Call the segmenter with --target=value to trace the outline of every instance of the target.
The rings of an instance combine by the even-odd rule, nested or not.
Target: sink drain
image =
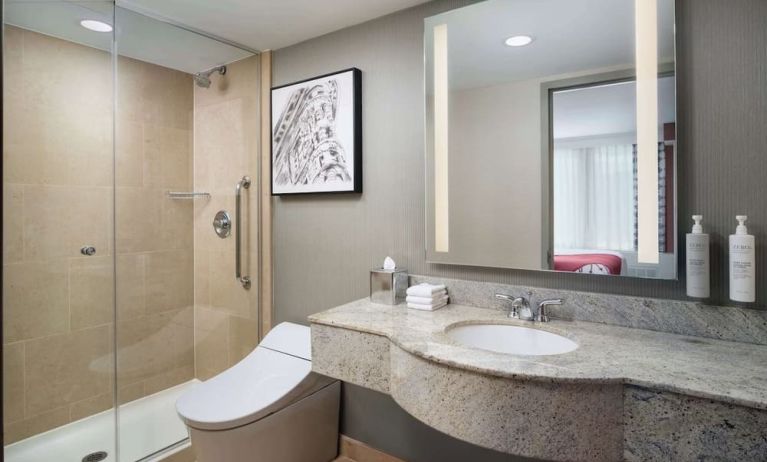
[[[97,451],[99,452],[94,452],[89,454],[82,458],[82,462],[98,462],[102,461],[106,459],[108,455],[108,453],[104,451]]]

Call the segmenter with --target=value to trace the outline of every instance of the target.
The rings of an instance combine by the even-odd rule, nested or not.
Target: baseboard
[[[344,435],[340,435],[340,456],[350,459],[355,462],[407,462],[396,457],[369,446],[359,441]]]
[[[187,446],[187,447],[181,450],[169,455],[162,459],[162,462],[195,462],[196,458],[193,450],[191,446]]]

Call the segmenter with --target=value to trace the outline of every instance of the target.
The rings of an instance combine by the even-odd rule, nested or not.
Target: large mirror
[[[665,279],[677,278],[676,166],[676,122],[674,0],[488,0],[425,19],[425,64],[427,260],[433,263],[587,273]]]

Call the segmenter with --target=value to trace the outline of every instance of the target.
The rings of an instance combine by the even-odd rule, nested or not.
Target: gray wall
[[[398,406],[390,396],[368,389],[344,383],[342,391],[341,433],[410,462],[521,462],[538,460],[529,458],[514,456],[476,446],[449,436],[420,422]],[[467,414],[466,419],[475,418]]]
[[[449,94],[449,149],[448,154],[449,176],[449,252],[434,252],[434,238],[426,240],[431,248],[426,259],[433,262],[480,264],[496,267],[538,269],[549,267],[543,256],[543,224],[541,219],[534,219],[542,215],[541,158],[541,82],[538,78],[489,86],[454,90]],[[424,207],[428,211],[427,236],[434,236],[434,180],[432,172],[427,181],[429,195]],[[434,156],[427,154],[427,171],[434,172]],[[482,229],[478,224],[493,224]],[[509,230],[514,230],[514,238],[510,238]],[[548,248],[548,236],[544,247]]]
[[[490,269],[427,264],[424,257],[423,69],[422,18],[473,2],[466,0],[440,0],[277,51],[274,56],[274,80],[277,85],[353,66],[363,71],[364,191],[363,195],[274,198],[275,320],[305,322],[309,314],[368,295],[368,269],[381,263],[387,254],[416,274],[535,286],[669,298],[684,298],[684,282],[620,279],[585,275]],[[748,213],[751,232],[757,237],[758,303],[763,306],[767,301],[767,204],[767,1],[763,0],[678,0],[679,166],[679,209],[680,239],[689,227],[691,213],[704,213],[707,230],[712,234],[713,303],[727,304],[726,237],[735,229],[735,213]],[[414,462],[437,460],[444,455],[440,447],[455,448],[455,442],[432,432],[420,439],[392,429],[392,424],[415,428],[393,401],[363,392],[348,392],[344,399],[344,432]],[[481,450],[462,447],[463,460],[498,460]]]
[[[425,238],[423,134],[423,18],[442,11],[472,3],[468,0],[439,0],[277,51],[274,56],[274,81],[277,85],[353,66],[363,71],[364,194],[274,198],[275,319],[304,322],[309,314],[362,297],[368,294],[368,269],[381,263],[387,253],[414,274],[665,298],[684,298],[684,282],[607,278],[603,276],[491,269],[427,264],[424,257]],[[689,228],[691,213],[703,213],[705,226],[712,235],[712,303],[727,304],[727,236],[735,230],[735,213],[749,214],[749,229],[757,238],[758,305],[767,302],[767,164],[767,0],[679,0],[678,4],[679,166],[679,207],[680,239]]]

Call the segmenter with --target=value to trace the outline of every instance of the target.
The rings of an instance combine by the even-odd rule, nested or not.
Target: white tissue
[[[383,269],[388,270],[393,270],[397,267],[394,261],[391,257],[387,256],[384,261],[383,265]]]

